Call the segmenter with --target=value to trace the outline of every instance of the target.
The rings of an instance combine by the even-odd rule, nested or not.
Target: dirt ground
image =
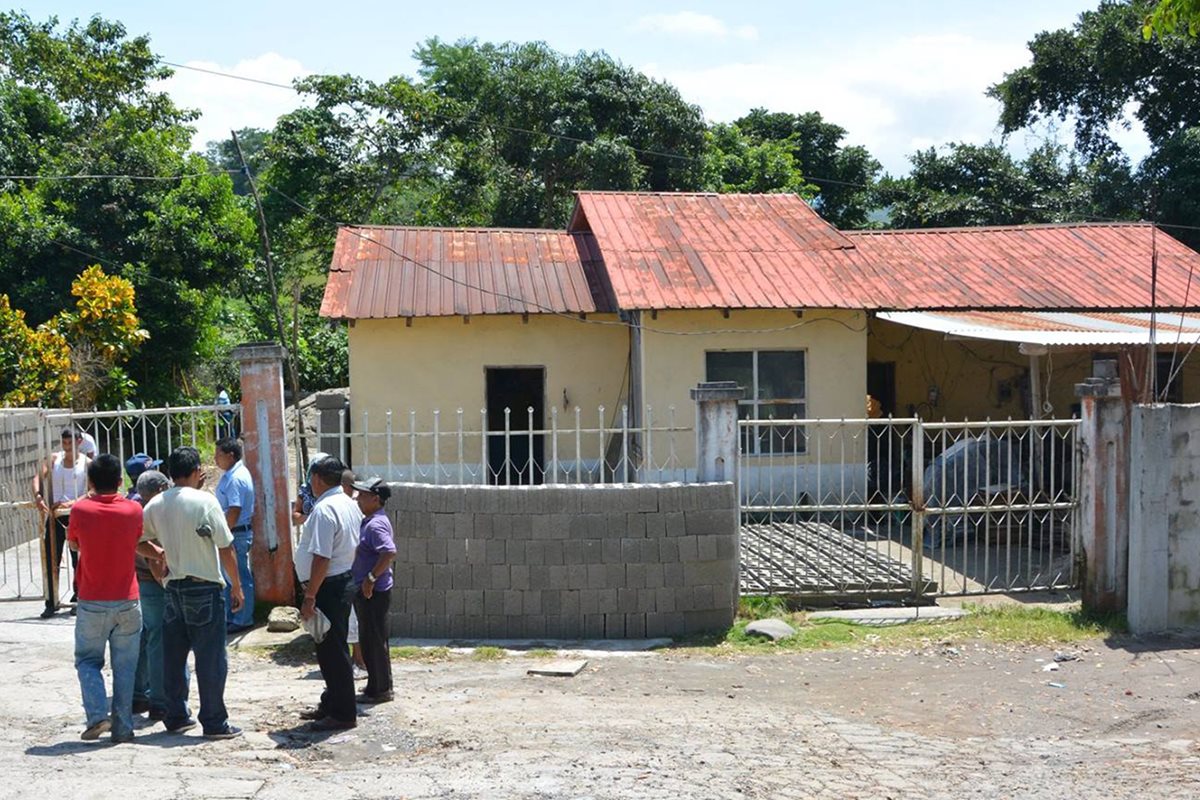
[[[513,656],[498,661],[396,662],[397,702],[372,709],[353,732],[319,738],[304,733],[295,714],[316,700],[321,683],[313,665],[253,652],[232,652],[227,698],[233,721],[248,730],[243,739],[209,743],[192,733],[175,737],[147,724],[130,746],[80,743],[82,719],[72,661],[70,617],[40,622],[37,603],[0,603],[0,752],[1,796],[16,798],[228,798],[348,800],[352,798],[946,798],[1187,797],[1200,795],[1200,641],[1095,641],[1062,649],[1057,671],[1045,672],[1056,651],[1045,647],[1006,647],[938,639],[904,652],[828,651],[797,655],[718,658],[682,652],[589,656],[589,666],[574,679],[527,676],[534,659]]]

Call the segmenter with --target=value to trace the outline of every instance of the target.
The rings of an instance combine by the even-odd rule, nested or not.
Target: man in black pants
[[[311,472],[311,483],[316,502],[304,525],[294,556],[296,571],[304,590],[301,618],[310,620],[318,609],[329,619],[329,630],[317,647],[318,661],[326,686],[317,707],[301,714],[301,718],[313,720],[311,731],[345,730],[356,727],[357,707],[355,702],[353,669],[347,642],[349,616],[354,590],[351,572],[363,516],[354,500],[344,493],[341,486],[341,476],[346,467],[338,458],[328,457],[316,462]]]
[[[354,603],[359,623],[359,637],[368,674],[368,682],[358,701],[369,704],[388,702],[394,699],[389,644],[388,618],[393,580],[391,567],[396,551],[391,523],[383,507],[390,496],[390,487],[378,477],[352,484],[358,506],[364,517],[360,527],[359,542],[352,568],[352,576],[357,592]]]
[[[42,550],[45,608],[41,615],[42,619],[52,617],[58,608],[58,580],[62,554],[65,546],[70,510],[76,500],[86,496],[88,458],[82,454],[83,436],[73,425],[61,431],[61,449],[44,462],[33,479],[34,500],[39,510],[47,518],[42,540]],[[71,554],[73,568],[77,570],[79,558],[73,550]]]

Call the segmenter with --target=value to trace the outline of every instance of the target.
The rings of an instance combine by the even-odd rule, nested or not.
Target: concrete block
[[[715,608],[715,600],[713,592],[713,586],[709,584],[693,586],[693,610],[711,610]]]
[[[606,514],[606,530],[605,535],[614,538],[626,538],[626,512],[614,511]]]
[[[587,565],[579,564],[571,564],[566,567],[568,572],[567,579],[567,588],[578,590],[584,589],[588,587],[588,569]]]
[[[490,516],[491,524],[491,537],[505,539],[512,538],[513,532],[513,520],[511,516],[506,514],[495,514]]]
[[[616,613],[619,609],[619,590],[610,588],[598,589],[598,604],[600,613]]]
[[[646,539],[640,540],[640,551],[639,562],[644,564],[655,563],[659,563],[659,542],[662,540]]]
[[[432,588],[437,591],[444,591],[453,588],[453,566],[446,564],[438,564],[432,566]]]
[[[511,589],[503,591],[503,613],[507,616],[518,616],[522,614],[523,602],[523,592]]]
[[[626,531],[625,536],[631,538],[643,538],[647,536],[646,514],[642,513],[627,513],[626,518]]]
[[[468,636],[467,629],[467,620],[463,615],[448,614],[449,622],[449,634],[451,638],[463,638]],[[391,632],[395,635],[394,627]]]
[[[550,519],[551,539],[561,540],[571,538],[570,527],[572,516],[567,514],[551,514]]]
[[[615,610],[627,613],[631,613],[637,610],[637,590],[624,588],[616,590],[616,603],[617,607]]]
[[[627,565],[621,563],[604,565],[605,569],[605,584],[607,588],[612,588],[616,589],[625,587],[627,584],[626,575]]]
[[[600,539],[608,536],[608,515],[603,513],[598,513],[580,516],[582,530],[578,538],[589,538]],[[577,538],[573,536],[570,538]]]
[[[541,543],[544,553],[544,563],[549,566],[559,566],[564,564],[564,553],[565,541],[552,540]]]
[[[621,558],[624,563],[636,563],[641,560],[642,550],[641,543],[646,540],[641,539],[621,538]]]
[[[665,516],[660,513],[648,513],[642,516],[645,527],[645,534],[647,538],[657,539],[663,537],[666,532],[666,525]]]
[[[602,558],[603,563],[609,564],[616,563],[624,563],[622,556],[621,539],[611,538],[606,538],[601,540]]]
[[[545,506],[547,513],[558,515],[569,515],[578,513],[580,509],[580,490],[566,487],[552,486],[543,488]]]
[[[414,564],[413,581],[413,589],[432,589],[432,569],[430,565],[426,564]]]
[[[487,563],[487,548],[488,540],[475,539],[466,540],[466,563],[473,565]]]
[[[655,613],[647,613],[644,618],[645,628],[645,636],[648,638],[661,638],[670,636],[673,633],[667,629],[667,618],[665,614]]]
[[[587,539],[582,541],[582,559],[584,564],[599,564],[603,563],[602,540],[596,539]]]
[[[645,638],[646,634],[646,615],[643,613],[627,613],[625,616],[625,638],[638,639]]]
[[[559,590],[547,590],[549,591],[531,592],[528,594],[537,594],[541,605],[541,613],[547,616],[556,616],[561,613],[563,592]]]
[[[548,584],[547,588],[560,590],[568,588],[568,567],[564,565],[552,565],[547,567],[549,575]]]
[[[526,564],[526,551],[527,545],[531,543],[527,540],[508,539],[505,544],[506,561],[511,565],[522,564]]]
[[[540,614],[536,615],[522,615],[521,635],[525,638],[536,639],[546,637],[546,618]]]
[[[511,517],[511,538],[518,539],[528,539],[532,538],[531,517],[527,515],[518,514]]]
[[[444,564],[448,561],[447,554],[447,541],[442,539],[431,539],[426,542],[427,548],[426,559],[429,564]]]
[[[486,624],[487,638],[500,639],[509,638],[508,621],[507,617],[502,614],[486,615]]]
[[[561,592],[561,614],[566,617],[576,618],[581,616],[581,602],[582,590],[570,590]]]
[[[655,606],[657,612],[673,612],[677,610],[676,595],[676,589],[671,588],[655,589]]]
[[[568,527],[568,538],[574,539],[593,538],[596,537],[589,537],[585,529],[589,515],[580,514],[573,517],[569,520]]]
[[[466,543],[468,540],[457,539],[439,540],[443,541],[446,549],[446,562],[450,564],[463,564],[467,563],[466,554]]]
[[[642,514],[657,513],[659,506],[659,487],[655,485],[637,485],[633,490],[636,494],[636,506],[635,511]]]
[[[452,579],[452,589],[461,590],[479,588],[474,584],[472,574],[472,565],[464,564],[450,564]]]
[[[494,521],[497,516],[493,514],[477,513],[473,517],[473,530],[471,535],[475,538],[482,539],[494,538]]]
[[[541,540],[556,538],[554,535],[552,519],[550,516],[543,514],[538,514],[531,517],[531,538]]]
[[[681,486],[680,497],[680,506],[684,512],[700,510],[701,504],[700,499],[704,491],[705,486],[693,484],[685,484]]]
[[[658,561],[663,564],[678,563],[680,559],[678,538],[667,537],[657,540],[658,550]]]
[[[416,589],[406,590],[405,597],[405,613],[420,615],[425,613],[428,590]]]
[[[458,590],[450,590],[445,593],[445,613],[452,618],[461,618],[465,612],[465,592]]]
[[[606,565],[600,564],[590,564],[585,566],[587,573],[587,588],[597,589],[606,587]]]
[[[395,589],[402,590],[412,587],[414,575],[414,568],[412,563],[396,563],[393,567],[393,585]]]
[[[684,571],[682,563],[676,563],[671,564],[663,563],[664,581],[665,587],[674,589],[685,586]]]
[[[505,540],[490,539],[485,541],[487,554],[486,563],[494,565],[505,564],[507,556]]]
[[[604,623],[604,638],[613,639],[620,639],[625,638],[625,615],[620,613],[613,613],[603,615]]]
[[[486,589],[492,588],[492,569],[494,565],[480,564],[470,565],[471,573],[471,588]]]
[[[730,627],[732,620],[726,612],[712,610],[698,610],[696,611],[684,612],[684,631],[689,634],[723,632]]]
[[[656,589],[665,586],[664,577],[663,564],[655,562],[653,563],[648,563],[644,565],[644,586],[649,589]]]
[[[685,530],[688,535],[700,535],[718,533],[729,533],[732,522],[732,516],[726,512],[696,510],[696,511],[685,511]]]
[[[553,588],[563,588],[560,586],[552,586],[550,578],[550,567],[541,565],[523,567],[528,570],[528,588],[535,590],[545,590]],[[514,588],[520,588],[515,585],[516,568],[514,566]]]
[[[684,512],[673,511],[663,515],[666,529],[666,536],[671,537],[680,537],[686,534]]]
[[[509,567],[510,577],[510,585],[513,590],[524,591],[531,588],[530,581],[530,568],[526,565],[518,565],[514,564]]]
[[[428,563],[428,543],[433,540],[419,539],[410,539],[407,549],[408,551],[408,562],[415,564],[423,564]]]
[[[625,578],[624,585],[629,588],[633,589],[644,588],[646,584],[646,564],[642,563],[625,565]]]
[[[685,586],[675,589],[675,610],[683,612],[697,610],[695,599],[694,587],[689,586]]]
[[[459,538],[466,539],[474,537],[474,514],[462,512],[454,513],[454,537]]]
[[[647,613],[656,611],[657,607],[656,601],[657,593],[656,589],[636,589],[637,599],[635,610],[640,613]]]
[[[680,562],[686,562],[699,560],[697,537],[689,535],[678,537],[679,549],[679,558]]]
[[[502,614],[504,606],[504,592],[507,590],[495,589],[488,589],[483,592],[484,610],[485,615],[489,616]]]
[[[732,482],[718,484],[711,484],[704,486],[699,498],[699,506],[701,510],[726,510],[732,512],[737,509],[738,501],[736,487]]]
[[[584,589],[579,592],[579,611],[585,615],[599,613],[599,605],[600,589]]]
[[[583,551],[584,546],[583,542],[587,540],[579,539],[570,539],[563,541],[563,562],[568,565],[584,564]]]
[[[698,561],[684,563],[684,583],[691,586],[712,585],[729,581],[730,567],[729,562],[715,561]]]
[[[717,549],[716,558],[720,560],[730,561],[736,558],[737,550],[737,536],[736,535],[724,535],[716,537],[716,543]]]
[[[532,566],[545,564],[545,546],[547,542],[539,540],[530,540],[525,543],[524,554],[524,563]]]
[[[482,617],[484,613],[484,591],[476,589],[469,589],[462,592],[464,603],[464,614],[469,617]]]
[[[679,484],[662,484],[657,487],[657,499],[658,511],[662,513],[677,512],[682,511],[681,492],[683,487]]]
[[[493,589],[502,589],[506,590],[511,588],[511,583],[510,566],[506,564],[494,564],[489,566],[489,579],[488,588]]]
[[[392,636],[406,637],[411,636],[412,622],[412,615],[397,610],[394,604],[389,614],[390,632]]]
[[[394,558],[394,563],[405,563],[411,561],[408,552],[408,546],[409,540],[406,536],[394,535],[393,540],[396,551]]]
[[[608,486],[600,485],[587,487],[578,491],[579,511],[584,514],[602,513],[610,509],[612,489]]]
[[[717,535],[709,534],[697,536],[697,541],[698,559],[701,561],[713,561],[717,559],[717,540],[722,537]]]
[[[567,633],[568,627],[568,621],[562,617],[557,615],[547,615],[545,618],[545,637],[552,639],[559,639],[572,638],[572,634]]]
[[[461,632],[457,635],[464,638],[481,638],[486,637],[486,618],[483,614],[466,616],[462,619]]]
[[[426,598],[426,613],[432,616],[445,616],[446,612],[446,596],[445,592],[439,591],[430,591]]]

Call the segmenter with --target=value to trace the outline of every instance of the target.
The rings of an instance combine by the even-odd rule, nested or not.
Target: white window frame
[[[707,361],[709,353],[750,353],[752,362],[752,386],[746,387],[747,397],[738,401],[739,406],[751,409],[748,421],[760,421],[760,409],[765,406],[780,405],[800,406],[801,412],[797,419],[805,419],[807,415],[807,393],[809,374],[809,361],[806,348],[786,348],[768,347],[764,348],[731,349],[709,350],[705,351],[705,380],[712,380],[713,376],[709,375]],[[802,355],[804,370],[805,396],[797,398],[777,398],[765,401],[759,399],[759,357],[760,353],[798,353]],[[795,432],[795,447],[780,449],[764,448],[760,433],[761,429],[754,426],[754,434],[741,443],[742,454],[751,456],[794,455],[804,455],[807,451],[807,441],[806,430],[800,425]]]

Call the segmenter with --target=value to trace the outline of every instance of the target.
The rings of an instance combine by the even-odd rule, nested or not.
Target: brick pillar
[[[318,413],[318,447],[320,451],[341,459],[348,466],[354,463],[347,436],[350,408],[349,398],[341,392],[321,392],[316,395],[315,403]],[[314,455],[310,446],[309,458]]]
[[[295,603],[291,534],[290,503],[289,450],[284,415],[282,368],[284,349],[275,343],[256,343],[238,346],[231,355],[240,363],[240,375],[244,461],[253,478],[256,495],[255,510],[252,523],[254,534],[251,557],[256,586],[256,599],[282,604]]]
[[[737,482],[738,436],[737,402],[744,397],[746,391],[731,381],[703,382],[690,390],[691,398],[696,402],[697,478],[698,482]]]
[[[1120,383],[1115,374],[1091,378],[1076,387],[1076,394],[1081,398],[1080,457],[1079,504],[1080,543],[1082,551],[1083,606],[1090,610],[1109,612],[1125,612],[1127,602],[1130,493],[1129,409],[1121,395]]]

